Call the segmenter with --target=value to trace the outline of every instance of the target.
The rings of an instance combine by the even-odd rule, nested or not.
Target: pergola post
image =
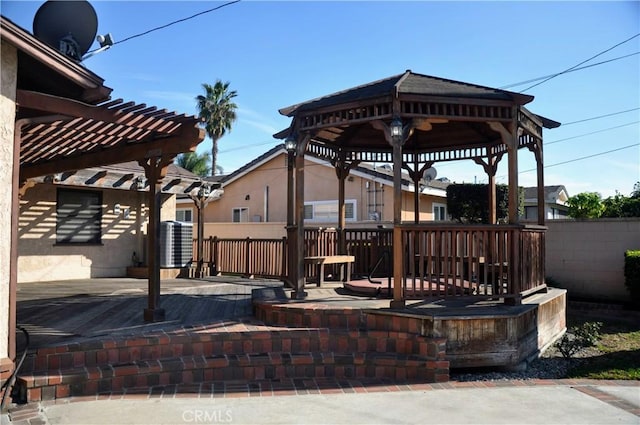
[[[198,225],[197,240],[197,262],[196,275],[199,279],[204,277],[203,264],[204,260],[203,256],[204,252],[204,221],[203,212],[206,205],[203,199],[195,199],[194,202],[197,210],[198,216],[197,221]]]
[[[200,278],[204,277],[204,211],[210,200],[211,190],[210,186],[202,184],[194,194],[190,194],[190,196],[193,201],[197,211],[197,224],[198,228],[197,233],[197,254],[196,277]]]
[[[145,174],[149,184],[149,192],[148,196],[149,208],[149,220],[147,232],[147,252],[148,274],[148,307],[144,309],[143,316],[145,322],[153,322],[162,321],[166,318],[164,309],[160,308],[160,250],[158,249],[160,236],[160,214],[162,199],[162,186],[161,181],[166,175],[168,166],[172,161],[174,157],[160,156],[154,156],[138,162],[145,170]]]

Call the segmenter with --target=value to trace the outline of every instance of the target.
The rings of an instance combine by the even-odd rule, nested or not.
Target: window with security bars
[[[58,189],[57,193],[56,216],[56,243],[61,244],[101,244],[102,195],[103,192],[65,189]]]

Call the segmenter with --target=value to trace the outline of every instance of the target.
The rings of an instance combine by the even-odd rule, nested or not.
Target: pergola
[[[135,161],[144,168],[148,189],[149,220],[147,243],[149,284],[148,307],[144,311],[144,321],[155,321],[164,319],[164,310],[160,308],[160,265],[158,248],[161,196],[168,167],[179,153],[193,151],[204,138],[204,131],[197,126],[197,117],[184,115],[147,105],[110,99],[111,89],[103,85],[103,80],[80,64],[40,41],[2,16],[2,39],[16,47],[18,58],[15,100],[16,110],[14,131],[12,224],[10,271],[10,310],[9,339],[13,340],[15,333],[15,299],[17,283],[17,261],[19,198],[33,183],[32,179],[112,164]],[[15,350],[15,343],[10,343],[11,350]]]
[[[527,294],[544,288],[544,242],[544,187],[542,129],[561,125],[531,112],[523,106],[533,100],[533,96],[418,74],[408,70],[401,74],[281,109],[280,113],[292,118],[291,126],[274,136],[285,140],[289,155],[288,196],[289,276],[294,289],[292,297],[304,299],[304,262],[302,258],[304,246],[304,155],[310,151],[334,164],[338,178],[340,253],[345,254],[345,233],[344,184],[350,170],[360,162],[383,162],[393,164],[394,180],[394,237],[393,241],[394,297],[391,306],[402,307],[410,294],[424,293],[424,281],[419,282],[421,291],[406,286],[407,271],[416,276],[425,272],[422,260],[440,258],[441,240],[446,239],[455,246],[451,258],[463,251],[468,266],[477,266],[489,256],[489,248],[496,252],[494,261],[508,262],[509,284],[504,297],[517,302]],[[425,171],[436,163],[454,160],[472,160],[484,168],[489,184],[490,225],[483,227],[445,225],[437,235],[435,225],[418,223],[419,200],[418,187]],[[532,226],[518,225],[518,149],[529,149],[535,157],[537,165],[538,223],[533,240],[528,231]],[[509,208],[509,225],[497,225],[496,208],[496,172],[498,163],[506,153],[508,164]],[[416,220],[411,224],[401,222],[402,170],[407,171],[416,189],[415,202]],[[508,251],[503,256],[496,253],[500,242]],[[415,255],[421,262],[417,265],[407,259]],[[472,249],[477,240],[485,241],[479,249]],[[525,257],[532,253],[536,258],[535,262]],[[507,228],[509,233],[494,233]]]

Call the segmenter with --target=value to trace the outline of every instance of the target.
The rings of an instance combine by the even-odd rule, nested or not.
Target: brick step
[[[134,362],[162,360],[193,356],[235,355],[277,352],[326,352],[341,353],[388,352],[409,355],[425,356],[435,359],[444,359],[445,339],[426,338],[405,332],[387,331],[368,331],[319,328],[315,329],[285,328],[263,328],[267,329],[252,330],[240,332],[227,332],[214,328],[209,332],[193,332],[178,334],[167,334],[128,338],[117,340],[90,341],[37,349],[27,357],[21,370],[21,374],[79,368],[93,368]]]
[[[141,392],[169,386],[238,381],[276,381],[284,379],[323,378],[350,379],[365,379],[370,378],[431,383],[448,381],[449,362],[426,356],[381,352],[338,353],[330,352],[302,352],[293,354],[286,352],[267,353],[187,356],[183,357],[119,363],[101,367],[82,367],[21,374],[16,382],[27,402],[56,399],[72,396],[87,396],[135,390]]]

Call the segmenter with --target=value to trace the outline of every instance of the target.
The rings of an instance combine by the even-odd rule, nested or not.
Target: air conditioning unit
[[[187,266],[193,259],[193,223],[173,221],[164,221],[160,223],[160,238],[159,242],[160,254],[160,268],[177,268]]]

